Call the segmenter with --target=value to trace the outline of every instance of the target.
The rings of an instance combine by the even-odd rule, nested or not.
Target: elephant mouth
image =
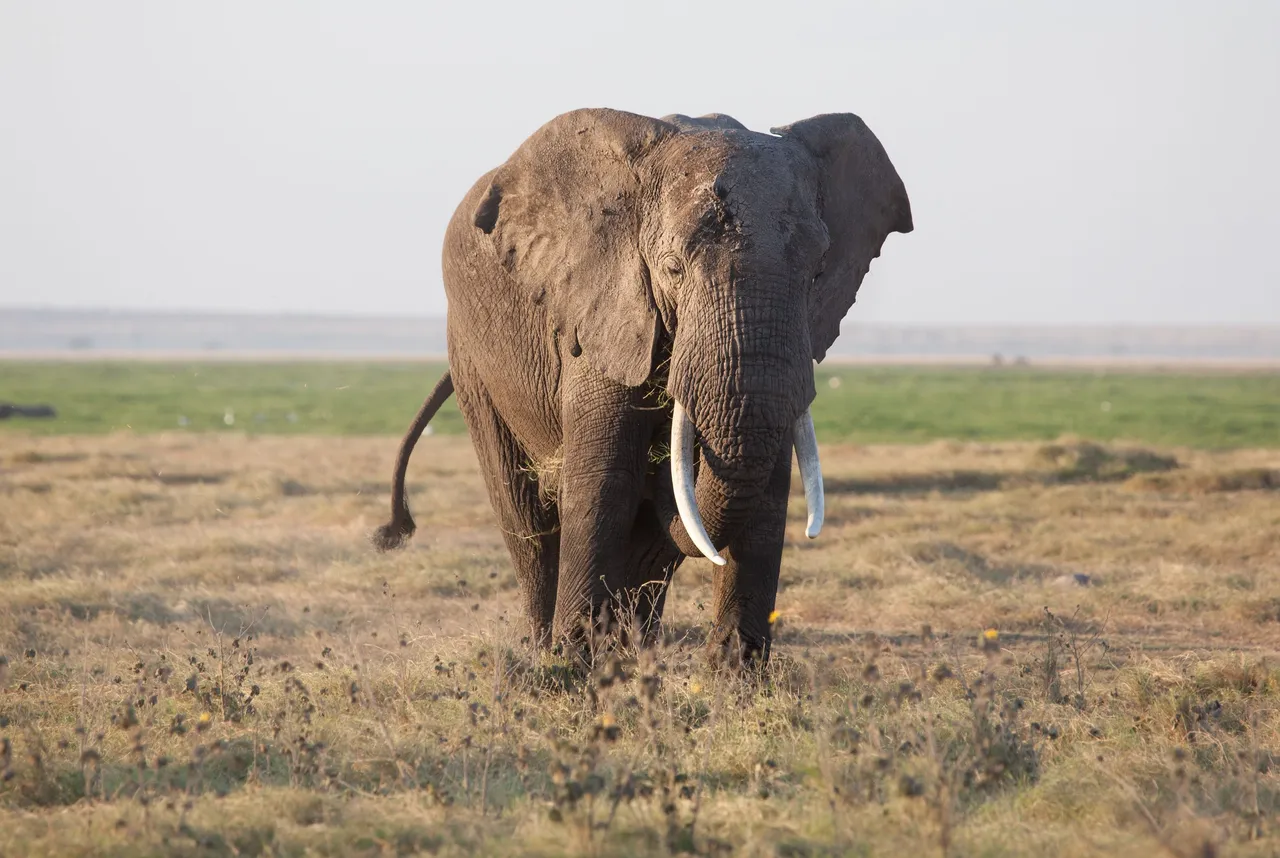
[[[671,478],[676,507],[689,538],[703,555],[718,566],[727,564],[707,532],[697,503],[694,473],[694,446],[696,430],[684,407],[677,400],[674,404],[670,449]],[[806,409],[796,420],[793,426],[793,442],[801,474],[808,512],[806,535],[812,540],[821,532],[825,513],[824,489],[815,431],[810,410]]]

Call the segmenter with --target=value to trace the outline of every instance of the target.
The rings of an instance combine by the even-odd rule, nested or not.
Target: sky
[[[820,113],[857,112],[884,143],[911,196],[916,231],[890,237],[862,289],[849,321],[933,324],[1280,324],[1280,4],[1273,0],[1008,2],[887,0],[682,2],[330,2],[326,0],[197,3],[0,0],[0,306],[439,316],[446,308],[439,261],[443,228],[465,191],[541,124],[567,109],[601,105],[650,115],[728,113],[758,131]]]

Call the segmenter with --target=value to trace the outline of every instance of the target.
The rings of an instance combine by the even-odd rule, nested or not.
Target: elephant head
[[[687,554],[696,549],[715,560],[763,489],[788,437],[795,439],[811,505],[810,536],[820,524],[821,483],[808,408],[814,396],[813,361],[825,357],[870,265],[890,233],[913,230],[906,189],[876,136],[853,114],[822,115],[762,134],[748,131],[730,117],[652,119],[614,110],[590,109],[563,114],[542,127],[496,172],[474,214],[474,225],[488,235],[500,262],[536,303],[545,305],[558,336],[598,371],[629,387],[649,383],[664,360],[667,390],[674,401],[672,451],[674,495],[682,515],[671,519],[670,533]]]

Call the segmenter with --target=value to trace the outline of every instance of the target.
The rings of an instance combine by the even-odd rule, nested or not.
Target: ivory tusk
[[[707,533],[697,506],[693,470],[693,452],[694,428],[682,405],[676,400],[674,407],[671,441],[671,457],[672,481],[677,508],[686,531],[699,550],[716,565],[722,566],[727,563],[715,548]]]
[[[810,411],[807,409],[794,423],[794,445],[803,483],[808,512],[806,534],[809,539],[816,538],[821,530],[824,519],[824,494],[822,473],[818,453],[816,434]]]

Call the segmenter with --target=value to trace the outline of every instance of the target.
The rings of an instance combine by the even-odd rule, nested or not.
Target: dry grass
[[[603,656],[591,677],[531,652],[523,639],[512,575],[466,439],[424,438],[410,476],[420,535],[402,554],[375,555],[363,538],[383,516],[394,440],[172,435],[39,438],[8,435],[0,449],[0,833],[0,855],[734,854],[739,855],[1275,855],[1280,848],[1280,713],[1280,501],[1277,451],[1139,451],[1081,445],[954,444],[823,449],[829,489],[826,530],[813,544],[802,538],[803,503],[793,505],[773,663],[747,680],[708,673],[699,650],[708,621],[709,567],[697,561],[680,570],[669,604],[668,641],[659,651]]]

